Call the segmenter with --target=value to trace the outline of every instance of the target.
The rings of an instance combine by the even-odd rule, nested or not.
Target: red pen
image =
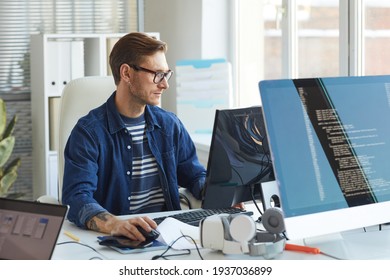
[[[321,253],[320,249],[317,248],[300,245],[292,244],[288,244],[288,242],[285,246],[285,250],[296,251],[302,252],[315,254],[319,254]]]

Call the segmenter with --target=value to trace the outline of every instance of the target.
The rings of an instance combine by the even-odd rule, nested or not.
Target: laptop
[[[57,240],[68,210],[68,206],[62,205],[50,204],[21,200],[16,200],[4,198],[0,198],[0,259],[13,260],[47,260],[51,259]]]

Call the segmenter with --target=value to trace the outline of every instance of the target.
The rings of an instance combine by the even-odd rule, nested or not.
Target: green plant
[[[15,145],[15,138],[12,134],[14,130],[15,125],[17,121],[17,116],[15,115],[7,125],[7,119],[6,106],[4,100],[0,98],[0,197],[8,196],[14,197],[21,196],[21,194],[8,194],[8,193],[16,179],[18,174],[17,172],[21,162],[21,158],[16,158],[7,164],[7,163],[11,156]]]

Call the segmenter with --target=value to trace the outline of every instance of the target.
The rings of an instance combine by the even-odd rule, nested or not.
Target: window
[[[137,5],[137,0],[115,0],[111,1],[99,0],[24,0],[20,1],[4,0],[0,0],[0,94],[7,94],[28,93],[30,85],[29,40],[31,34],[44,33],[118,33],[138,30]]]
[[[265,1],[263,9],[264,31],[264,77],[268,79],[272,79],[277,78],[282,76],[282,32],[281,28],[282,18],[284,11],[281,4],[281,0]]]
[[[234,0],[233,10],[236,11],[235,20],[235,57],[236,85],[237,99],[235,103],[237,107],[258,104],[259,100],[258,81],[266,79],[297,78],[327,76],[369,75],[390,74],[390,53],[386,50],[390,40],[390,23],[388,19],[390,15],[390,2],[378,0],[268,0],[260,1],[250,0],[244,1]],[[252,51],[255,46],[258,51]]]
[[[29,43],[31,34],[44,33],[122,33],[139,30],[142,14],[138,15],[138,11],[142,5],[142,0],[21,0],[17,1],[11,0],[0,0],[0,98],[6,100],[8,120],[15,114],[19,117],[14,132],[16,140],[13,157],[21,157],[22,162],[18,172],[18,177],[11,191],[24,193],[24,199],[32,199],[32,168],[33,160],[31,155],[32,145],[30,90],[30,56]]]
[[[334,76],[338,76],[340,72],[339,69],[339,8],[337,0],[319,1],[297,0],[296,14],[298,43],[297,54],[298,57],[297,62],[297,77],[303,77]]]
[[[339,7],[338,0],[296,0],[292,1],[278,0],[269,0],[265,2],[263,13],[264,37],[265,50],[263,55],[265,68],[264,79],[271,79],[295,77],[336,76],[340,74],[339,59]]]
[[[388,20],[390,16],[390,1],[366,0],[364,2],[364,38],[364,62],[363,66],[365,75],[373,75],[390,74],[390,53],[387,48],[390,44],[390,21]]]

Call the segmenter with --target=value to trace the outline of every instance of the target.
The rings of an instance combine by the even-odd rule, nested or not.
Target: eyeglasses
[[[173,71],[171,70],[166,71],[168,72],[158,72],[147,69],[136,65],[128,65],[136,71],[142,71],[154,74],[153,82],[156,84],[158,84],[162,82],[164,78],[168,81],[172,76],[173,75]]]

